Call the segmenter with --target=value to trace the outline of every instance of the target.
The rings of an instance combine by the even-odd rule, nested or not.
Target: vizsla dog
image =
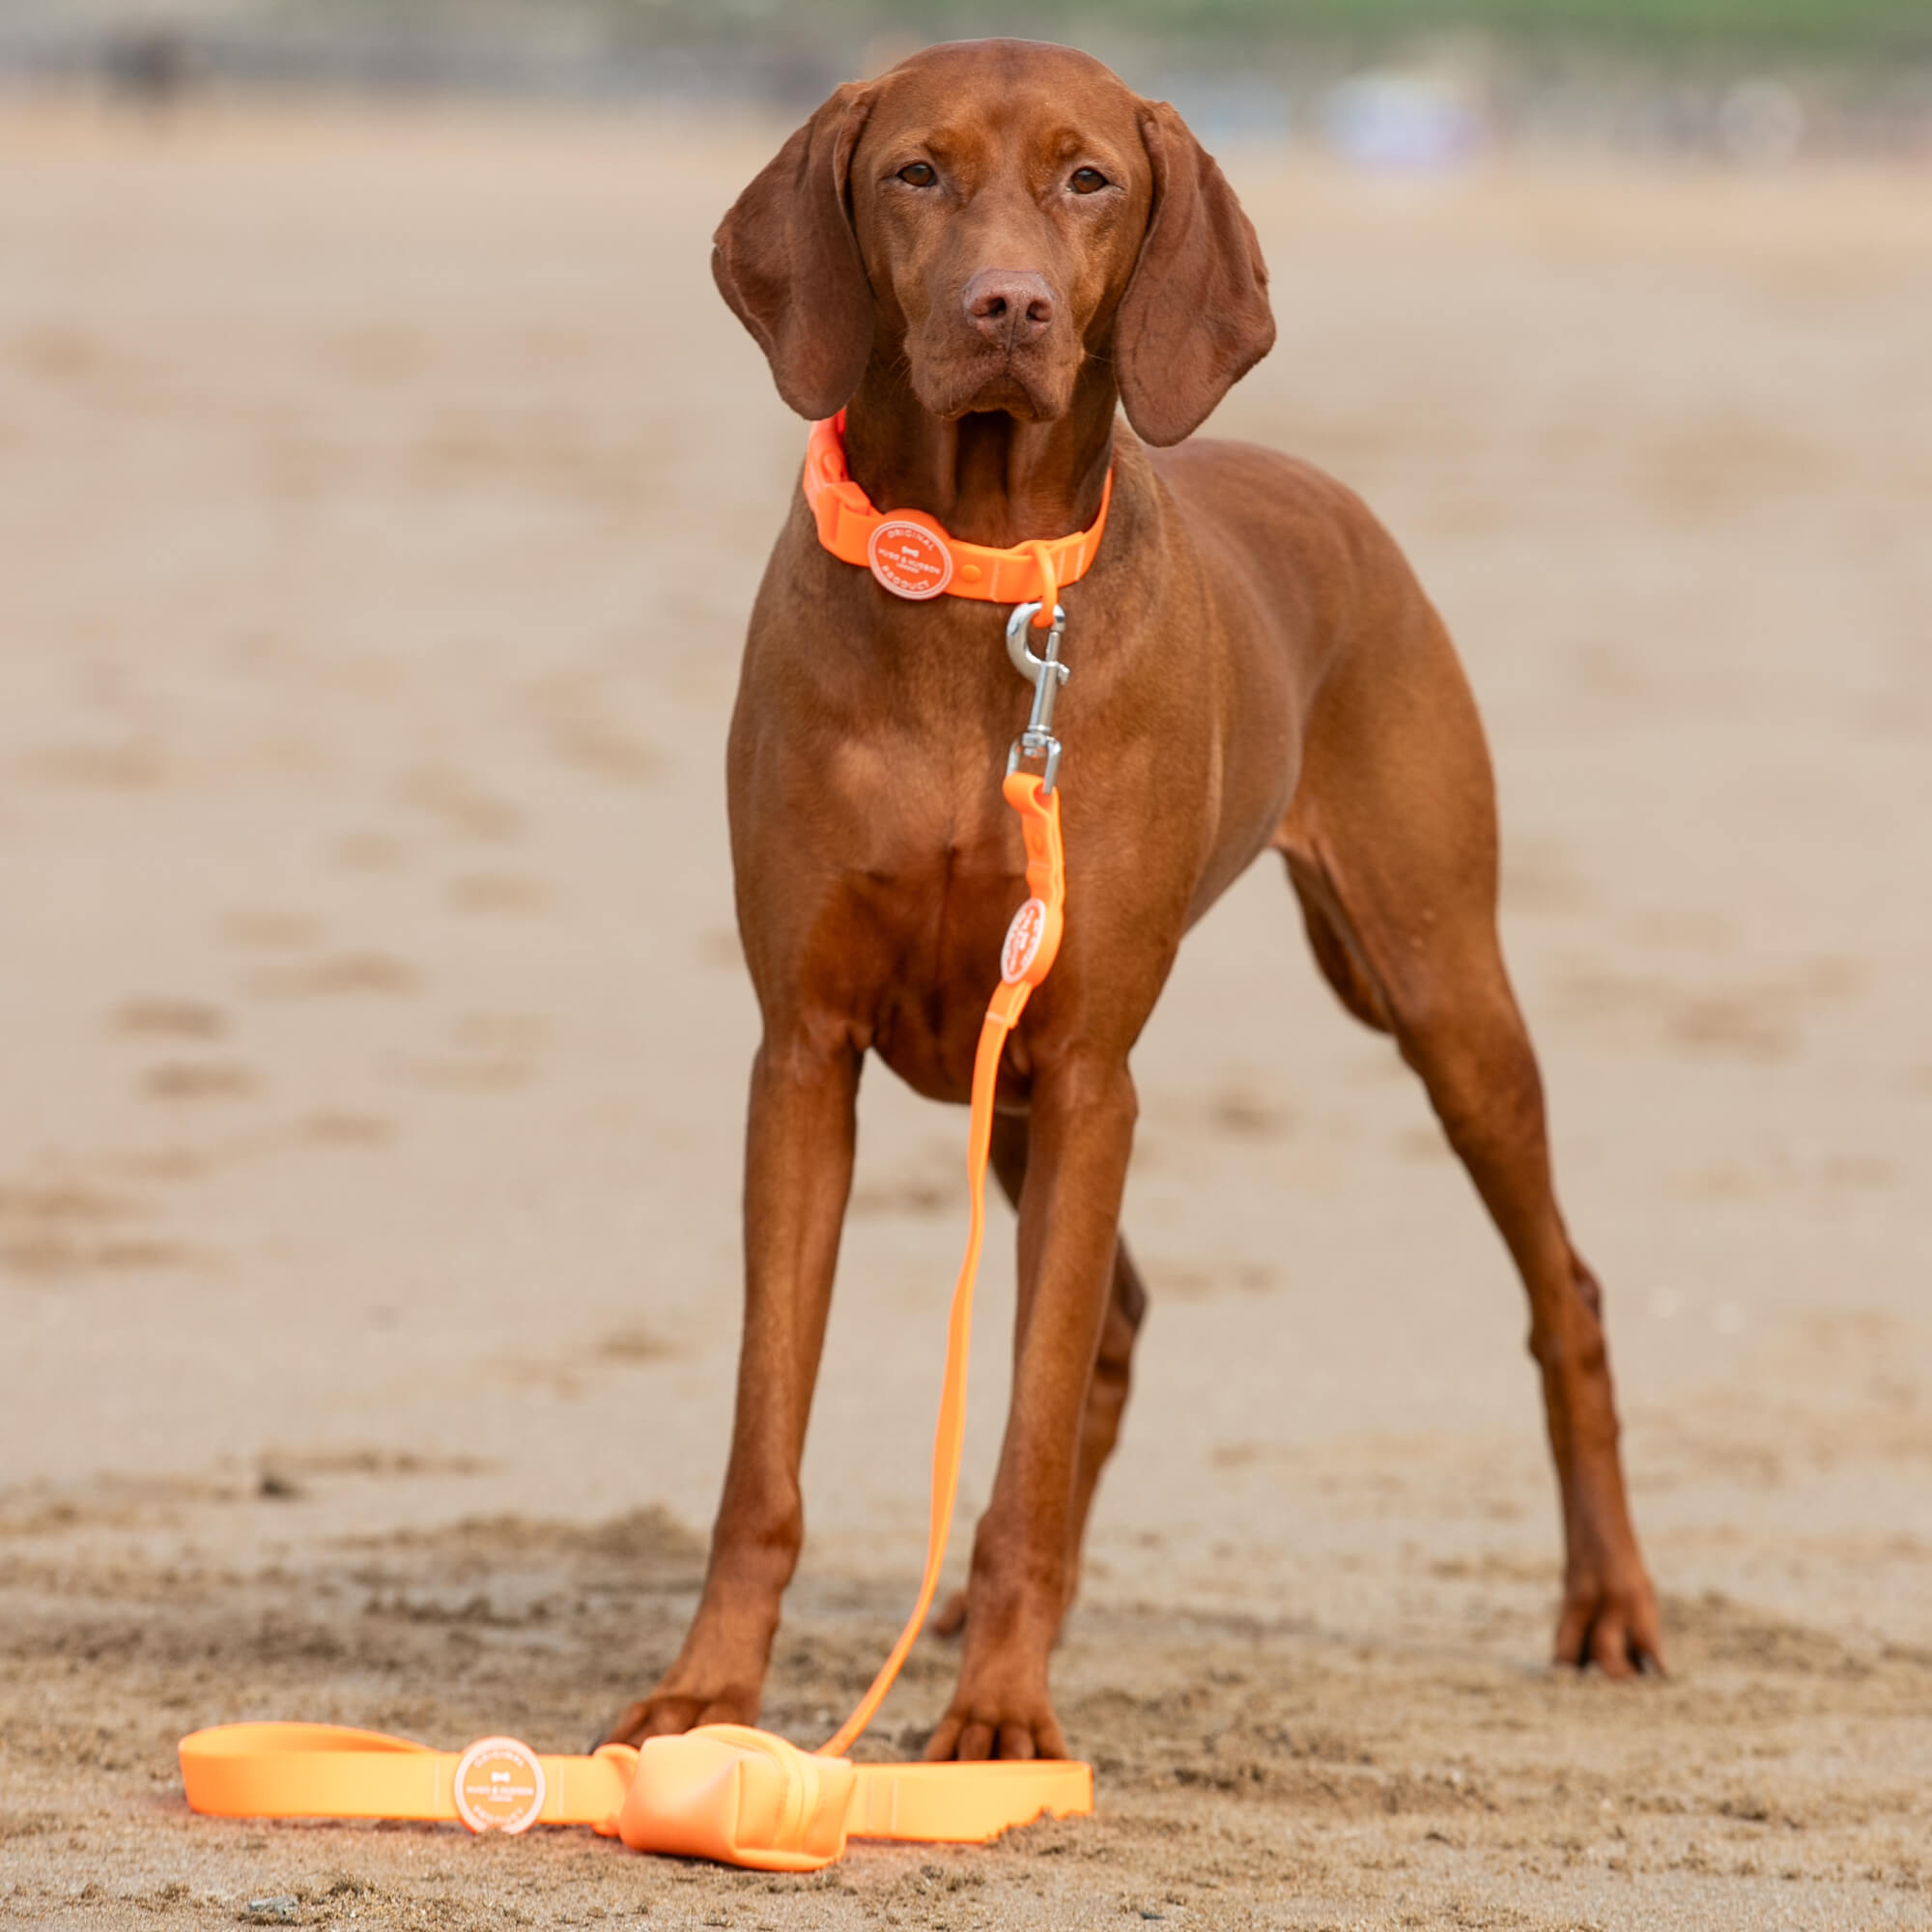
[[[972,1548],[960,1679],[928,1758],[1065,1756],[1047,1662],[1075,1584],[1086,1514],[1120,1426],[1146,1293],[1118,1228],[1137,1105],[1128,1059],[1188,929],[1260,852],[1281,853],[1321,968],[1353,1016],[1395,1037],[1508,1245],[1525,1287],[1562,1505],[1567,1555],[1555,1657],[1622,1677],[1660,1661],[1659,1614],[1627,1509],[1599,1286],[1570,1242],[1553,1195],[1539,1072],[1497,947],[1494,792],[1478,713],[1448,636],[1392,539],[1348,489],[1302,463],[1245,444],[1187,440],[1275,334],[1257,239],[1227,183],[1177,115],[1075,50],[1002,41],[939,46],[832,96],[746,190],[717,231],[714,271],[724,298],[763,348],[783,401],[814,420],[843,410],[849,472],[878,508],[917,510],[964,542],[1006,547],[1092,527],[1112,468],[1111,506],[1091,570],[1066,587],[1064,811],[1069,906],[1062,952],[1007,1051],[992,1163],[1018,1213],[1019,1291],[1012,1401],[995,1485]],[[799,1472],[854,1158],[856,1088],[868,1051],[927,1097],[963,1101],[1008,920],[1024,895],[1022,844],[999,784],[1030,697],[1003,647],[1005,607],[946,596],[908,602],[825,549],[802,497],[778,539],[753,608],[727,760],[740,929],[764,1025],[752,1077],[745,1201],[746,1307],[734,1433],[699,1609],[676,1662],[608,1733],[629,1742],[711,1721],[753,1722],[804,1527]]]

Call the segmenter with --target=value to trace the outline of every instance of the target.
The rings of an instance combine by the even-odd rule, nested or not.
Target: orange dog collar
[[[916,510],[878,511],[848,472],[843,444],[843,411],[810,428],[802,484],[823,548],[842,561],[867,568],[887,590],[911,601],[923,601],[944,594],[1002,604],[1040,603],[1043,614],[1034,619],[1038,628],[1047,628],[1060,588],[1078,580],[1091,567],[1105,526],[1111,496],[1112,469],[1107,473],[1098,516],[1090,529],[1054,539],[1033,541],[1004,549],[972,544],[950,536],[933,518]]]

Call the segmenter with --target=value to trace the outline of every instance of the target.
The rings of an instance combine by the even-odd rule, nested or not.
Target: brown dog
[[[1479,720],[1450,639],[1393,542],[1349,490],[1303,465],[1250,445],[1183,441],[1274,339],[1257,239],[1224,179],[1170,106],[1141,99],[1088,56],[1039,43],[991,42],[937,47],[831,98],[747,189],[719,228],[713,268],[724,297],[766,351],[781,397],[807,418],[846,410],[851,474],[880,508],[919,508],[961,540],[1002,546],[1090,527],[1113,465],[1112,512],[1092,571],[1067,590],[1065,818],[1070,906],[1063,952],[1008,1050],[993,1163],[1019,1214],[1019,1299],[1012,1404],[993,1493],[973,1546],[960,1681],[928,1757],[1065,1755],[1048,1690],[1048,1655],[1073,1592],[1085,1518],[1122,1415],[1145,1293],[1117,1228],[1137,1106],[1128,1060],[1187,929],[1263,849],[1283,854],[1320,966],[1353,1015],[1397,1038],[1509,1247],[1527,1288],[1568,1551],[1555,1656],[1620,1677],[1660,1659],[1657,1607],[1627,1511],[1598,1286],[1570,1243],[1553,1196],[1538,1068],[1498,952],[1493,785]],[[745,1210],[747,1298],[734,1435],[701,1603],[677,1661],[608,1734],[630,1742],[709,1721],[753,1722],[803,1527],[799,1469],[853,1163],[856,1087],[868,1049],[925,1096],[963,1101],[1005,925],[1023,894],[1021,842],[998,783],[1029,698],[1003,648],[1004,608],[946,598],[909,604],[822,549],[801,497],[776,547],[754,605],[727,763],[740,928],[764,1024],[752,1080]]]

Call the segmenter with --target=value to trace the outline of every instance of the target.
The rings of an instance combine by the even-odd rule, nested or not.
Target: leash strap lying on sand
[[[203,1729],[181,1741],[180,1758],[188,1805],[198,1812],[239,1817],[320,1817],[460,1820],[473,1831],[522,1832],[539,1824],[586,1825],[634,1848],[779,1871],[815,1870],[841,1856],[848,1836],[979,1843],[1042,1815],[1087,1815],[1093,1808],[1092,1766],[1066,1761],[914,1765],[856,1764],[843,1755],[876,1713],[925,1621],[943,1564],[961,1463],[973,1294],[984,1231],[984,1187],[999,1067],[1007,1037],[1054,961],[1064,928],[1065,870],[1058,790],[1038,775],[1012,769],[1002,789],[1022,823],[1030,895],[1012,919],[1002,951],[1002,980],[988,1007],[976,1055],[969,1133],[970,1234],[952,1299],[934,1452],[927,1557],[915,1606],[889,1658],[848,1719],[816,1754],[750,1726],[713,1725],[632,1747],[609,1744],[590,1756],[539,1755],[514,1738],[484,1738],[458,1755],[379,1733],[313,1723],[246,1723]],[[1064,668],[1036,680],[1056,687]]]
[[[520,1833],[539,1824],[586,1826],[639,1849],[776,1870],[814,1870],[841,1855],[848,1837],[980,1843],[1039,1815],[1086,1814],[1092,1807],[1092,1768],[1065,1761],[959,1765],[859,1764],[806,1752],[770,1733],[723,1724],[634,1747],[610,1744],[589,1756],[539,1755],[513,1738],[485,1738],[459,1755],[380,1733],[319,1724],[264,1723],[218,1726],[185,1738],[179,1749],[188,1804],[197,1812],[233,1817],[321,1817],[461,1822],[477,1832]]]
[[[376,1818],[463,1821],[474,1830],[523,1831],[537,1823],[595,1826],[615,1817],[623,1803],[638,1753],[627,1746],[605,1747],[592,1756],[538,1755],[514,1739],[483,1739],[462,1753],[446,1752],[386,1734],[320,1723],[232,1723],[194,1733],[181,1742],[180,1756],[189,1804],[192,1809],[224,1816]]]

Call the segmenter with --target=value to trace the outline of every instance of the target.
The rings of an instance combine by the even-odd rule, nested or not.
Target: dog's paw
[[[1640,1674],[1664,1674],[1661,1627],[1654,1589],[1639,1561],[1628,1574],[1606,1579],[1591,1577],[1567,1586],[1554,1647],[1554,1662],[1581,1668],[1594,1662],[1608,1678],[1622,1680]]]
[[[593,1750],[604,1744],[618,1743],[639,1746],[653,1737],[680,1734],[699,1726],[717,1723],[755,1724],[759,1700],[741,1691],[724,1691],[715,1694],[686,1693],[660,1688],[645,1697],[628,1704],[607,1727],[591,1747]]]
[[[923,1754],[927,1761],[980,1761],[991,1759],[1060,1759],[1068,1756],[1065,1736],[1043,1691],[1036,1696],[971,1695],[963,1686],[949,1711],[927,1742]]]

